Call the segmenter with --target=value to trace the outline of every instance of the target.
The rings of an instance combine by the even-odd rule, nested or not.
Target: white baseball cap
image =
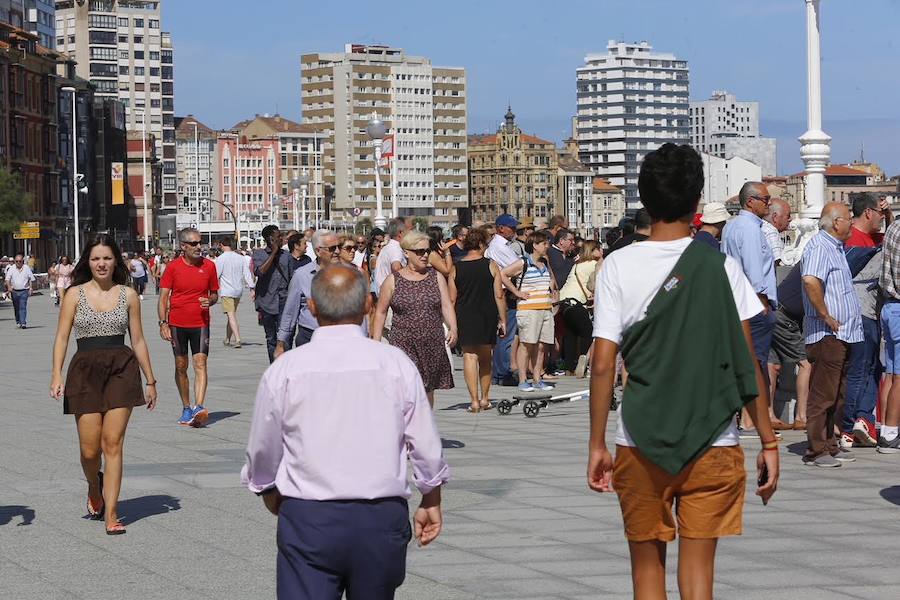
[[[728,221],[731,217],[724,204],[716,202],[712,202],[704,205],[700,220],[705,224],[713,224]]]

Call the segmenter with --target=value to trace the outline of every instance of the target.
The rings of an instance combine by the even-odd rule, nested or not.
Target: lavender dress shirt
[[[285,353],[265,371],[258,389],[247,450],[247,462],[241,473],[241,482],[256,494],[276,485],[282,496],[310,500],[372,499],[411,496],[407,478],[407,455],[411,461],[415,486],[424,494],[449,480],[449,469],[442,455],[442,445],[418,370],[402,350],[366,338],[357,324],[318,327],[310,343]]]

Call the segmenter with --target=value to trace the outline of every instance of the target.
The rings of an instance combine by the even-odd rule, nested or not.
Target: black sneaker
[[[876,449],[878,453],[887,454],[891,454],[900,453],[900,434],[891,441],[889,443],[883,436],[879,436]]]

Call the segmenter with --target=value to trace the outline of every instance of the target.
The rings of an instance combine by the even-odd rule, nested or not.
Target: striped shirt
[[[852,276],[843,249],[843,243],[821,229],[808,243],[804,249],[801,261],[801,276],[811,276],[821,280],[825,293],[825,304],[829,314],[841,324],[836,334],[831,329],[818,315],[803,286],[803,299],[805,315],[803,326],[806,344],[816,343],[828,335],[837,335],[837,339],[848,343],[863,342],[863,336],[860,304],[853,287]]]
[[[761,227],[765,237],[766,242],[771,250],[775,261],[779,261],[781,260],[784,248],[784,243],[782,238],[776,227],[769,222],[764,220]]]
[[[551,292],[551,271],[546,265],[537,266],[533,261],[531,257],[526,255],[526,269],[522,275],[521,292],[528,294],[528,300],[518,300],[517,310],[548,310],[552,309]]]
[[[895,221],[886,230],[883,242],[883,264],[880,279],[880,286],[886,299],[900,300],[900,264],[900,221]]]

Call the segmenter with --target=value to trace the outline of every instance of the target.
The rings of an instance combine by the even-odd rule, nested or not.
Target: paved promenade
[[[136,409],[128,433],[120,514],[128,528],[127,536],[106,537],[101,523],[84,520],[86,487],[80,470],[74,421],[47,395],[56,312],[47,295],[30,299],[28,331],[15,330],[10,303],[0,303],[0,358],[4,373],[0,395],[0,599],[249,599],[274,597],[275,519],[265,511],[260,500],[238,485],[257,382],[267,364],[263,335],[247,298],[239,308],[245,346],[238,350],[222,347],[224,323],[219,307],[214,307],[214,333],[210,361],[209,426],[199,431],[175,425],[181,410],[174,385],[172,351],[156,334],[156,296],[144,300],[144,319],[161,398],[155,412]],[[553,406],[528,420],[517,407],[510,416],[468,414],[460,361],[456,361],[456,390],[438,393],[436,413],[453,479],[444,492],[445,527],[437,542],[425,549],[409,546],[407,580],[397,597],[407,599],[526,598],[530,599],[631,598],[627,548],[615,495],[597,495],[586,488],[585,473],[588,408],[586,401]],[[749,490],[743,536],[722,541],[717,562],[717,597],[740,600],[898,598],[900,545],[900,460],[860,449],[858,462],[839,469],[817,469],[800,465],[803,435],[789,431],[785,438],[781,489],[766,509]],[[565,393],[586,387],[585,381],[565,378],[557,389]],[[512,388],[495,388],[496,398],[512,397]],[[677,545],[670,546],[670,571],[674,573]],[[748,444],[748,466],[759,444]],[[668,586],[677,598],[674,576]]]

